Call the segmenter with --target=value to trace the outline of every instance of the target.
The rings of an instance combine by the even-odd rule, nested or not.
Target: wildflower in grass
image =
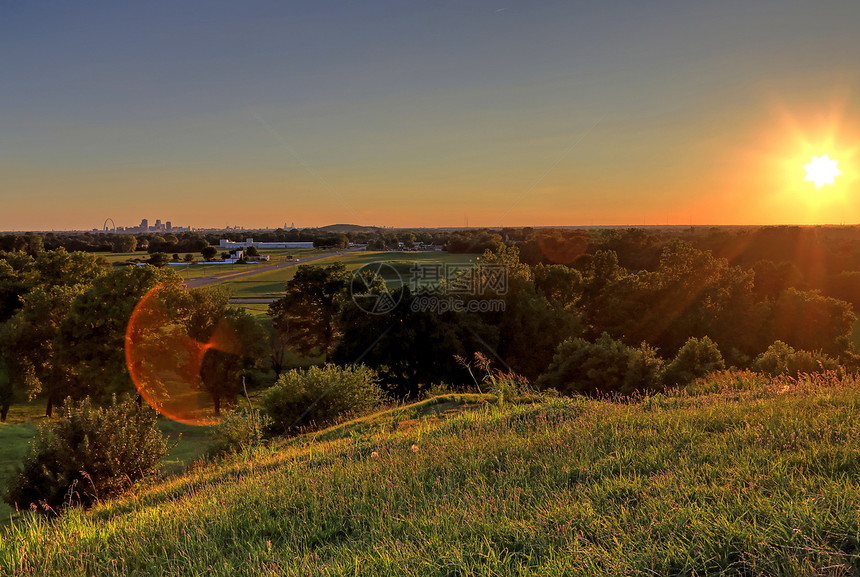
[[[378,452],[374,451],[371,454],[371,458],[375,460],[380,458]]]
[[[415,444],[413,444],[411,448],[411,449],[413,452],[417,452],[419,451],[419,447]]]

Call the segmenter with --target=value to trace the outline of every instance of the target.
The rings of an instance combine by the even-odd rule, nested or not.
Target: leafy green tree
[[[137,247],[137,239],[133,235],[127,234],[121,234],[119,235],[114,235],[111,239],[112,252],[117,253],[129,253],[134,251]]]
[[[124,348],[126,331],[132,312],[142,297],[159,283],[182,283],[181,277],[173,271],[146,266],[128,266],[97,278],[88,289],[76,297],[68,313],[61,323],[56,343],[57,362],[68,369],[71,390],[79,397],[88,394],[101,398],[112,393],[119,393],[132,390],[132,384],[128,373]]]
[[[360,362],[378,371],[387,392],[398,398],[419,398],[427,387],[435,383],[462,383],[468,379],[467,372],[455,362],[455,356],[470,357],[474,351],[493,352],[498,346],[498,331],[483,322],[480,315],[448,311],[444,312],[421,309],[422,297],[412,294],[407,285],[392,291],[390,297],[398,305],[386,314],[371,314],[350,299],[345,305],[339,323],[344,333],[332,355],[332,361],[344,365]]]
[[[37,284],[47,287],[62,286],[89,285],[98,277],[110,272],[113,268],[104,257],[78,251],[69,253],[61,247],[55,250],[40,252],[33,264],[33,268],[37,275]]]
[[[538,264],[533,270],[533,276],[537,292],[549,301],[562,307],[572,307],[580,300],[583,288],[583,281],[581,273],[577,270],[564,265],[555,264],[551,265]]]
[[[12,319],[0,327],[0,352],[12,383],[30,400],[40,395],[46,399],[46,415],[51,416],[53,406],[67,396],[75,394],[68,378],[68,367],[57,360],[55,352],[61,324],[71,308],[73,302],[85,289],[84,285],[70,286],[54,286],[49,288],[37,287],[23,297],[23,306]]]
[[[147,244],[147,251],[150,253],[163,252],[168,245],[163,237],[159,235],[153,235],[149,240]]]
[[[267,336],[264,327],[252,316],[243,310],[230,306],[228,292],[215,289],[196,289],[183,293],[184,302],[177,307],[185,313],[182,321],[186,328],[188,336],[200,343],[210,343],[216,338],[229,339],[238,346],[233,350],[222,350],[217,345],[207,350],[203,358],[200,374],[201,385],[212,398],[215,414],[220,416],[222,404],[233,405],[241,384],[242,372],[251,363],[265,356]]]
[[[699,339],[691,337],[678,352],[674,359],[666,366],[663,376],[664,383],[668,386],[689,384],[697,378],[707,375],[708,373],[725,369],[725,364],[717,344],[706,336]]]
[[[252,245],[248,247],[247,247],[244,252],[245,256],[250,257],[257,257],[259,256],[259,252],[256,246]],[[214,252],[213,255],[214,257]]]
[[[162,268],[168,264],[169,258],[167,254],[160,252],[156,252],[151,254],[149,260],[146,262],[153,267]]]
[[[7,320],[21,307],[21,297],[34,287],[37,281],[33,265],[34,259],[22,252],[0,253],[0,322]]]
[[[219,251],[216,247],[209,245],[210,246],[203,247],[200,251],[201,255],[203,256],[206,261],[211,261]]]
[[[322,355],[327,359],[339,334],[337,322],[342,307],[346,299],[351,276],[342,262],[324,266],[299,265],[294,277],[286,283],[284,297],[273,303],[269,307],[268,313],[281,334],[288,335],[288,341],[292,349],[305,356]]]
[[[6,422],[8,412],[14,399],[14,389],[3,360],[0,356],[0,423]]]
[[[823,296],[813,291],[801,291],[791,288],[782,293],[773,305],[772,313],[773,337],[802,350],[821,350],[825,353],[836,356],[851,350],[850,336],[857,318],[849,303],[833,298]]]

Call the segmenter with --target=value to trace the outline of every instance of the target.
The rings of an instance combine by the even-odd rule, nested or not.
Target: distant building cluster
[[[171,221],[162,222],[161,219],[156,219],[154,225],[150,225],[148,219],[143,218],[138,226],[129,226],[127,227],[117,226],[113,228],[109,228],[106,220],[104,228],[101,232],[144,233],[154,232],[159,233],[182,232],[195,230],[191,226],[185,227],[174,227]],[[95,233],[99,229],[93,229]]]
[[[220,239],[219,247],[227,250],[245,248],[253,246],[259,249],[300,248],[313,248],[313,242],[255,242],[252,238],[248,238],[244,241],[237,242],[225,239]]]

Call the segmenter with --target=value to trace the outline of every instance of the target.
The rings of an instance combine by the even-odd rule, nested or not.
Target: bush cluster
[[[538,378],[537,385],[540,389],[555,389],[563,393],[609,394],[617,392],[628,394],[638,390],[653,390],[661,387],[660,376],[662,361],[656,354],[655,350],[644,343],[639,348],[633,348],[613,339],[607,333],[603,333],[595,342],[591,343],[582,338],[568,339],[561,343],[547,371]]]
[[[782,341],[776,341],[764,352],[755,359],[753,367],[758,371],[771,376],[786,375],[796,377],[801,373],[816,373],[839,369],[839,361],[820,352],[812,352],[801,350],[797,350]]]
[[[634,348],[614,339],[608,333],[604,333],[593,343],[581,338],[569,339],[560,344],[552,362],[545,373],[536,381],[539,389],[553,388],[563,393],[606,394],[657,391],[666,386],[686,385],[711,372],[725,369],[725,363],[716,344],[707,337],[689,339],[670,362],[666,363],[657,355],[657,350],[643,342],[639,347]]]
[[[324,426],[349,413],[357,414],[371,410],[381,402],[382,394],[377,373],[366,366],[349,366],[344,368],[329,364],[322,367],[314,367],[304,370],[292,370],[281,375],[276,384],[265,393],[262,400],[263,407],[271,421],[266,430],[273,435],[294,432],[300,428]]]
[[[138,480],[154,472],[158,462],[168,451],[165,437],[156,426],[157,413],[146,405],[141,406],[128,396],[119,402],[114,396],[109,406],[99,408],[88,397],[77,403],[68,398],[63,406],[60,417],[41,426],[24,461],[23,466],[12,479],[5,496],[7,502],[18,509],[29,508],[31,504],[44,511],[58,511],[66,505],[90,506],[99,500],[116,495],[129,488]]]

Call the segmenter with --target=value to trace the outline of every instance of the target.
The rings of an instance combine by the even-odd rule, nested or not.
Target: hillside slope
[[[720,573],[781,574],[848,574],[860,572],[860,393],[856,379],[812,379],[761,383],[748,375],[729,375],[702,387],[699,395],[660,395],[631,403],[549,398],[533,403],[487,403],[476,397],[435,399],[413,408],[380,414],[194,472],[85,513],[73,512],[54,523],[21,521],[0,538],[0,569],[9,574],[70,575],[603,575]]]

